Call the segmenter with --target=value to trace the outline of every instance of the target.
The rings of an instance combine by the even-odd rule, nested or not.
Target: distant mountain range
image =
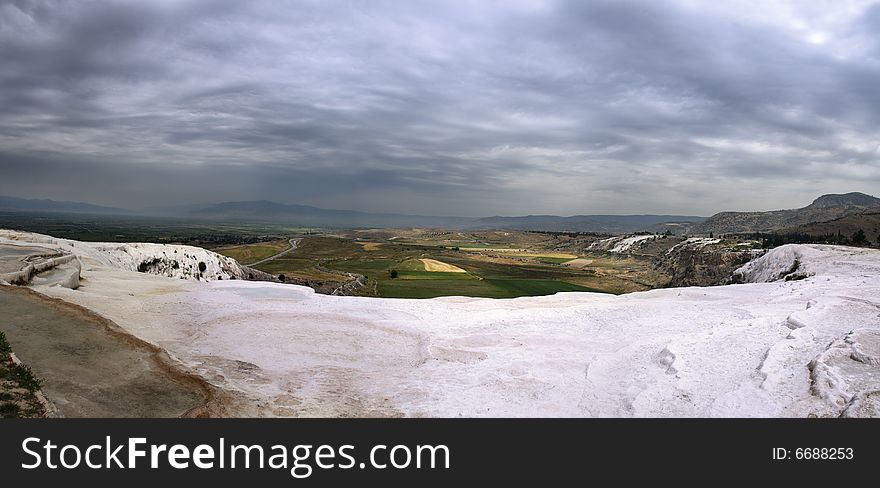
[[[294,225],[336,227],[430,227],[461,228],[475,219],[450,216],[424,216],[400,214],[371,213],[349,210],[336,210],[319,208],[311,206],[284,204],[268,201],[243,201],[241,202],[228,202],[206,205],[188,212],[189,216],[213,220],[271,222],[288,223]]]
[[[525,230],[546,231],[601,232],[617,234],[642,231],[661,232],[668,230],[679,233],[697,223],[704,221],[706,217],[671,215],[579,215],[567,217],[562,217],[550,215],[532,215],[517,217],[502,217],[498,216],[478,219],[468,227],[473,228]]]
[[[796,209],[759,212],[723,212],[716,214],[690,229],[690,233],[707,234],[711,232],[719,234],[769,232],[788,230],[795,230],[800,227],[868,213],[880,211],[880,199],[863,193],[853,192],[844,194],[830,194],[821,196],[805,207]]]
[[[768,232],[797,229],[803,226],[856,216],[846,221],[848,228],[859,225],[859,215],[880,212],[880,199],[861,193],[822,195],[808,206],[799,209],[762,212],[723,212],[710,217],[671,215],[579,215],[566,217],[550,215],[535,215],[508,217],[500,216],[473,218],[450,216],[427,216],[325,209],[311,206],[286,204],[268,201],[245,201],[146,209],[137,211],[82,203],[0,197],[0,209],[23,211],[41,211],[154,216],[209,221],[278,223],[314,227],[367,228],[400,228],[427,227],[455,229],[497,229],[569,232],[591,232],[621,234],[641,231],[662,232],[668,229],[677,234],[710,234]]]
[[[314,227],[363,228],[411,228],[416,227],[462,229],[498,229],[576,232],[627,233],[642,231],[664,231],[668,229],[678,233],[705,219],[697,216],[655,215],[580,215],[565,217],[550,215],[535,215],[511,217],[498,216],[482,218],[474,218],[451,216],[432,216],[384,213],[371,213],[358,211],[325,209],[306,205],[285,204],[269,201],[247,201],[154,208],[135,210],[99,206],[86,203],[0,197],[0,210],[33,211],[91,214],[111,214],[160,217],[210,221],[278,223]]]
[[[567,217],[549,215],[510,217],[471,218],[451,216],[425,216],[401,214],[371,213],[348,210],[330,210],[310,206],[282,204],[268,201],[245,201],[213,204],[195,209],[175,209],[171,213],[177,215],[185,214],[211,220],[239,220],[270,222],[283,222],[297,225],[339,227],[429,227],[459,229],[500,229],[620,233],[654,229],[667,223],[692,225],[705,219],[701,217],[664,215],[582,215]]]
[[[63,201],[57,201],[45,199],[25,199],[12,197],[0,196],[0,209],[12,210],[44,211],[99,214],[131,214],[132,211],[120,208],[101,206],[87,203]]]

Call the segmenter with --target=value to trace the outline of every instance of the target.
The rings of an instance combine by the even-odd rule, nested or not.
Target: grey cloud
[[[0,149],[0,193],[74,199],[72,194],[91,195],[86,200],[121,206],[250,199],[264,199],[368,210],[445,214],[668,212],[709,214],[720,209],[800,206],[821,192],[867,191],[880,184],[876,49],[861,53],[859,45],[877,46],[878,6],[868,7],[837,35],[857,50],[843,55],[780,28],[674,2],[616,1],[524,3],[207,1],[175,2],[14,2],[0,3]]]

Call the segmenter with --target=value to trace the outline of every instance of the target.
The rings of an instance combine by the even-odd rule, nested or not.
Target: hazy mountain
[[[855,207],[870,208],[880,206],[880,199],[860,192],[852,192],[844,194],[829,194],[821,196],[806,208],[818,209],[822,209],[846,207]]]
[[[880,199],[862,193],[852,192],[853,193],[823,195],[815,200],[809,205],[800,209],[780,210],[761,212],[721,212],[707,219],[702,223],[693,227],[690,232],[697,233],[740,233],[767,232],[783,230],[814,223],[826,222],[852,215],[860,214],[880,209]]]
[[[705,217],[693,216],[665,215],[579,215],[567,217],[563,217],[548,215],[532,215],[519,217],[493,217],[478,219],[471,227],[480,228],[554,231],[617,233],[628,233],[640,231],[664,231],[668,229],[676,233],[686,232],[692,225],[704,221]]]
[[[630,216],[600,215],[596,216],[582,215],[570,217],[547,215],[512,217],[473,218],[450,216],[432,216],[384,213],[372,213],[349,210],[326,209],[305,205],[285,204],[263,200],[232,202],[148,210],[151,215],[169,215],[207,220],[269,222],[318,227],[387,227],[391,228],[430,227],[460,229],[501,229],[621,233],[645,230],[666,230],[666,222],[675,231],[702,221],[703,217],[683,216],[658,216],[652,215]]]
[[[0,196],[0,209],[9,210],[40,211],[66,212],[75,213],[102,214],[127,214],[132,212],[128,210],[119,208],[102,206],[86,203],[79,202],[59,201],[44,199],[25,199],[12,197]]]
[[[474,219],[450,216],[426,216],[399,214],[370,213],[350,210],[342,210],[326,209],[304,205],[284,204],[268,201],[243,201],[241,202],[226,202],[207,205],[184,213],[184,215],[211,220],[242,220],[264,222],[281,222],[293,225],[336,227],[437,227],[460,228]]]
[[[200,220],[235,222],[262,222],[315,227],[394,228],[429,227],[459,229],[499,229],[574,232],[595,232],[617,234],[645,231],[660,232],[671,229],[675,234],[696,233],[743,233],[780,231],[819,222],[826,222],[853,215],[880,211],[880,199],[860,193],[822,195],[808,206],[798,209],[761,212],[722,212],[707,219],[699,216],[659,215],[578,215],[565,217],[552,215],[500,216],[473,218],[450,216],[429,216],[326,209],[305,205],[286,204],[268,201],[245,201],[146,209],[136,212],[128,210],[76,202],[60,202],[49,200],[30,200],[0,196],[0,209],[110,214],[148,215]],[[849,222],[846,228],[856,225]]]

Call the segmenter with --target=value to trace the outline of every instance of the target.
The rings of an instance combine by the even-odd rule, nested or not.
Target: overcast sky
[[[343,2],[241,1],[0,1],[0,194],[82,201],[133,208],[162,205],[260,199],[371,211],[475,216],[538,213],[668,213],[708,215],[718,211],[801,207],[822,193],[857,191],[875,194],[880,186],[880,5],[859,1],[533,1]]]

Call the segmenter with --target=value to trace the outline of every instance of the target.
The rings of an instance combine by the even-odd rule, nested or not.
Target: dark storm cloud
[[[707,3],[643,1],[545,2],[401,2],[169,1],[142,2],[0,2],[0,193],[84,200],[127,207],[258,198],[366,210],[445,214],[680,212],[708,214],[726,208],[749,209],[800,206],[823,191],[871,191],[880,183],[880,102],[879,7],[859,2],[803,7],[796,3],[739,2],[710,7]]]

